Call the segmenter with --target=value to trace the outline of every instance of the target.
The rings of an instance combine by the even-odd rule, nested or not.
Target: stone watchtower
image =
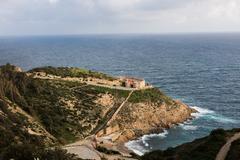
[[[131,88],[142,89],[146,87],[146,83],[144,79],[142,79],[131,77],[122,77],[123,86],[129,88]]]

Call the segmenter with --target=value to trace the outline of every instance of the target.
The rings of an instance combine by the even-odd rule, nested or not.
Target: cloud
[[[152,0],[0,0],[0,34],[63,34],[96,33],[116,33],[139,32],[180,32],[217,31],[240,31],[240,0]]]
[[[54,4],[55,4],[59,1],[57,0],[49,0],[49,3]]]

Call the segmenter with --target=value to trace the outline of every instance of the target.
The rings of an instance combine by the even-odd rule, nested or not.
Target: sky
[[[54,35],[77,34],[85,34],[140,33],[177,33],[200,32],[240,32],[240,0],[0,0],[0,35]]]

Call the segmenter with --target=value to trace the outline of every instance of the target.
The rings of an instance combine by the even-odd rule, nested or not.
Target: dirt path
[[[119,112],[125,104],[129,99],[134,91],[133,89],[129,94],[128,96],[125,100],[118,108],[111,118],[109,120],[107,123],[107,125],[111,123],[115,118]]]
[[[105,121],[97,130],[92,136],[90,136],[84,140],[78,141],[74,143],[70,144],[67,145],[62,148],[66,149],[69,153],[72,153],[78,155],[80,158],[87,159],[101,160],[101,159],[103,155],[95,149],[94,145],[93,144],[93,139],[94,139],[96,134],[101,130],[115,118],[118,113],[131,96],[134,91],[132,90],[129,94],[128,96],[121,104],[116,110],[116,111],[112,113],[108,120]],[[113,156],[105,155],[107,159],[112,160],[117,159],[121,159],[132,160],[134,159],[122,157],[123,156],[119,155]]]
[[[79,89],[90,85],[86,84],[81,86],[72,87],[71,90],[74,90]]]
[[[99,84],[92,82],[84,82],[87,83],[89,85],[91,85],[100,87],[111,88],[109,89],[123,90],[130,91],[139,90],[141,89],[135,88],[130,88],[119,86],[112,86],[104,84]]]
[[[231,145],[231,143],[238,139],[240,139],[240,132],[238,133],[237,133],[228,140],[225,145],[224,144],[218,153],[215,160],[225,160],[226,157],[230,149]]]
[[[96,129],[94,134],[97,135],[97,133],[103,129],[114,120],[116,116],[121,109],[131,96],[134,91],[133,89],[129,94],[128,96],[121,104],[116,110],[117,111],[112,112],[109,118],[100,126]]]
[[[79,88],[84,87],[88,85],[91,85],[100,87],[111,88],[109,89],[124,90],[128,91],[137,90],[141,90],[141,89],[135,88],[131,88],[120,86],[113,86],[105,84],[100,84],[96,82],[92,81],[82,81],[81,78],[75,78],[77,77],[71,78],[72,77],[63,78],[59,76],[52,75],[44,76],[34,75],[33,79],[34,78],[42,79],[55,80],[61,80],[75,82],[85,83],[85,85],[77,87],[75,88]],[[148,86],[144,88],[143,89],[145,89],[153,88],[152,86]],[[34,74],[29,73],[28,75],[30,76]],[[73,87],[72,89],[74,89]]]
[[[101,160],[102,155],[93,148],[93,147],[85,145],[80,145],[82,146],[76,146],[64,148],[70,153],[78,155],[78,157],[82,158],[83,159]]]

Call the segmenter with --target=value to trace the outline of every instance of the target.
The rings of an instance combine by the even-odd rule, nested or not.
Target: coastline
[[[108,135],[98,136],[89,137],[83,140],[78,141],[72,144],[77,144],[75,147],[73,146],[74,149],[66,147],[64,148],[67,149],[69,153],[73,153],[79,155],[84,153],[82,152],[78,152],[87,146],[87,150],[84,155],[86,155],[86,153],[94,153],[92,155],[97,159],[104,157],[112,156],[111,154],[107,154],[99,152],[98,149],[100,147],[107,149],[109,151],[115,151],[119,153],[120,154],[114,155],[118,157],[116,158],[122,159],[131,158],[133,154],[140,156],[144,154],[127,146],[127,143],[137,140],[139,140],[145,137],[151,136],[154,135],[166,136],[168,133],[168,129],[170,129],[176,125],[180,125],[197,117],[192,115],[199,111],[186,106],[190,108],[192,112],[191,112],[190,116],[182,120],[181,122],[172,124],[165,128],[157,128],[146,131],[145,134],[137,135],[125,138],[121,138],[121,141],[118,141],[118,140],[121,135],[121,133],[114,132],[114,133]],[[94,158],[91,156],[84,157],[89,159]],[[95,152],[98,155],[97,158]]]
[[[166,138],[169,133],[169,130],[174,128],[168,128],[169,129],[165,129],[164,132],[149,134],[144,135],[137,138],[129,141],[130,142],[127,142],[125,146],[130,150],[137,154],[138,155],[142,155],[145,153],[149,152],[149,150],[145,150],[145,152],[141,152],[145,149],[144,148],[142,145],[140,145],[136,143],[141,141],[144,145],[150,146],[149,145],[147,142],[144,142],[145,140],[146,139],[158,136],[162,138]],[[197,111],[198,112],[193,112],[191,115],[192,117],[181,123],[175,124],[176,125],[175,126],[180,127],[184,130],[188,130],[190,131],[197,130],[197,126],[193,125],[192,126],[192,121],[200,118],[206,116],[210,115],[214,116],[218,116],[217,114],[215,115],[215,112],[211,110],[205,108],[194,106],[190,106],[190,108],[191,108]],[[228,119],[226,119],[227,122],[231,121],[232,122],[234,120]],[[174,127],[174,125],[172,126],[173,127]],[[187,142],[182,142],[185,143]],[[179,145],[181,145],[180,143]]]
[[[139,140],[145,137],[154,136],[166,136],[168,133],[168,131],[170,128],[176,125],[173,125],[169,128],[163,129],[161,131],[157,132],[149,132],[149,134],[145,134],[138,137],[134,137],[133,139],[129,139],[129,141],[123,142],[117,143],[119,142],[114,142],[111,140],[116,135],[110,135],[103,137],[89,137],[86,139],[75,142],[67,145],[69,147],[64,147],[64,149],[67,149],[69,153],[73,153],[86,158],[90,158],[96,157],[93,159],[98,159],[103,157],[107,158],[112,156],[111,154],[107,154],[99,152],[97,148],[102,147],[110,151],[115,151],[119,153],[120,154],[115,155],[116,157],[120,159],[124,159],[131,158],[133,154],[134,155],[141,156],[146,152],[143,153],[128,146],[127,147],[127,143],[137,140]],[[190,118],[186,120],[189,121],[187,120],[192,120],[193,117]],[[87,148],[87,150],[84,151],[84,148]],[[93,154],[90,157],[89,153]],[[175,124],[177,125],[181,125],[179,124]]]
[[[164,129],[168,129],[175,125],[182,123],[193,118],[192,114],[198,111],[194,109],[181,102],[182,101],[175,100],[173,106],[164,104],[147,103],[143,103],[129,104],[128,107],[122,108],[121,112],[117,115],[115,120],[110,124],[98,135],[99,137],[104,136],[110,135],[114,133],[120,134],[112,140],[114,141],[119,142],[124,142],[135,139],[147,134],[160,133],[164,131]],[[125,117],[127,113],[129,117]]]
[[[141,156],[148,152],[149,152],[149,150],[145,150],[141,145],[135,144],[133,143],[138,142],[140,142],[141,141],[144,145],[148,147],[149,145],[146,141],[145,143],[145,139],[148,139],[152,137],[157,137],[166,138],[169,133],[169,130],[176,126],[181,126],[181,127],[195,119],[198,119],[202,113],[194,107],[190,106],[190,108],[194,109],[196,112],[191,113],[191,117],[184,121],[180,123],[174,124],[171,127],[162,129],[160,132],[156,132],[142,135],[143,136],[137,137],[128,141],[124,143],[124,146],[128,148],[131,152],[133,152],[139,156]]]
[[[127,143],[130,143],[134,141],[142,140],[144,141],[150,137],[159,136],[163,137],[161,138],[166,138],[168,133],[169,133],[169,130],[176,126],[181,128],[185,130],[194,130],[196,129],[188,128],[184,128],[183,126],[187,125],[191,125],[192,121],[196,119],[198,119],[206,115],[213,114],[214,114],[214,111],[208,109],[195,106],[190,106],[190,108],[192,108],[196,110],[196,112],[191,113],[191,117],[187,119],[181,123],[174,124],[169,128],[162,129],[162,131],[158,130],[160,132],[154,132],[149,134],[145,134],[138,137],[132,138],[134,139],[128,139],[130,140],[123,143],[115,142],[114,143],[112,142],[110,137],[109,136],[96,138],[99,145],[111,150],[114,150],[120,153],[121,154],[115,155],[116,157],[120,159],[128,159],[132,154],[133,153],[139,156],[143,155],[144,154],[149,151],[143,152],[139,152],[139,150],[135,150],[135,149],[128,146],[127,147]],[[107,157],[112,155],[102,154],[102,156]],[[100,140],[105,138],[104,143]],[[151,145],[147,143],[143,145]],[[182,142],[185,143],[187,142]],[[180,145],[183,143],[179,144]],[[123,153],[124,150],[124,155]]]

